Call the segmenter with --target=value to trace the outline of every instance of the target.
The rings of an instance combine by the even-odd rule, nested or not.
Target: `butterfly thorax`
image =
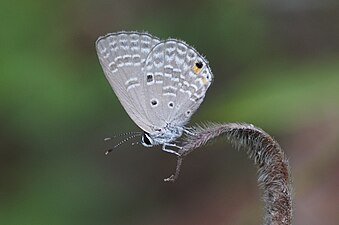
[[[184,128],[180,126],[174,126],[176,127],[171,126],[167,126],[167,127],[160,129],[156,129],[154,132],[150,133],[145,132],[143,136],[142,137],[142,144],[147,147],[151,147],[155,145],[159,145],[171,143],[181,136],[182,136]]]

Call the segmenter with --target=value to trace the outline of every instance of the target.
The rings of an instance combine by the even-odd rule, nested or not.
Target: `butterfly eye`
[[[192,68],[195,74],[199,74],[201,71],[203,66],[203,62],[202,61],[199,61],[195,62],[195,63]]]
[[[144,132],[144,134],[143,134],[141,143],[145,146],[147,147],[151,147],[153,144],[153,142],[148,133]]]

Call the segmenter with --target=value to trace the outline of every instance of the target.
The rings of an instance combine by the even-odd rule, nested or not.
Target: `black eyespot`
[[[154,99],[155,100],[151,100],[151,104],[152,106],[156,106],[158,103],[158,101]]]
[[[144,143],[148,145],[152,145],[151,140],[150,142],[148,133],[145,132],[143,136],[143,139]]]
[[[200,69],[203,67],[203,63],[200,61],[199,61],[195,63],[195,66]]]
[[[171,109],[172,108],[174,107],[174,103],[173,102],[169,102],[168,105]]]
[[[189,110],[187,111],[186,112],[186,116],[189,116],[191,113],[191,111]]]
[[[153,80],[153,75],[147,75],[146,80],[147,78],[147,82],[152,82]]]

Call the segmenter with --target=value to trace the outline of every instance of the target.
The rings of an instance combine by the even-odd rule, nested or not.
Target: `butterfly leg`
[[[177,152],[171,149],[165,147],[168,147],[166,146],[171,147],[175,147],[179,149],[182,149],[182,147],[175,145],[177,144],[165,143],[164,145],[163,143],[162,150],[169,153],[174,154],[178,156],[179,156],[181,155]]]

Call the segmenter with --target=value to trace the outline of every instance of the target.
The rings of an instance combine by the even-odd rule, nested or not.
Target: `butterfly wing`
[[[143,103],[145,102],[145,98],[142,85],[143,75],[143,69],[145,62],[147,56],[155,45],[160,42],[158,38],[146,33],[130,32],[120,32],[118,33],[112,33],[99,38],[96,42],[96,48],[100,63],[107,79],[125,110],[134,122],[142,129],[147,132],[151,132],[151,123],[149,117],[147,117],[146,108]]]
[[[161,128],[167,125],[174,126],[182,126],[186,124],[202,102],[206,92],[212,81],[213,76],[206,60],[192,47],[181,41],[170,39],[156,45],[151,51],[146,60],[144,72],[143,88],[146,98],[145,106],[147,107],[147,112],[149,117],[155,118],[156,123],[153,123],[154,126]]]

